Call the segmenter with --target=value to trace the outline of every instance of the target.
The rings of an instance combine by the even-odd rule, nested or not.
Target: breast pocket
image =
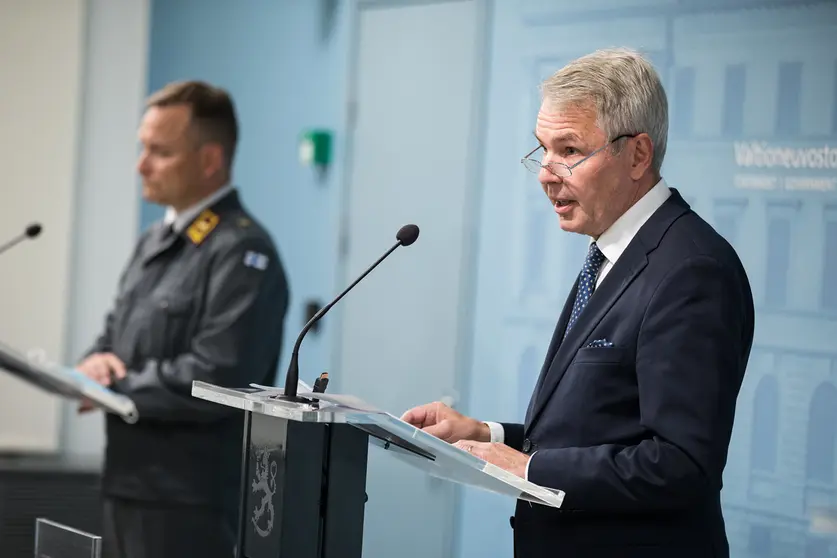
[[[155,297],[153,305],[156,316],[154,321],[155,325],[155,330],[152,334],[154,348],[151,350],[164,359],[173,359],[188,350],[193,333],[192,326],[196,306],[194,297],[184,293],[172,293]]]
[[[634,359],[631,349],[616,347],[593,347],[580,349],[569,366],[559,386],[564,395],[560,400],[562,411],[571,423],[575,438],[571,441],[578,444],[597,445],[623,430],[636,414],[638,407],[638,387]]]
[[[573,382],[573,390],[585,404],[589,405],[593,402],[600,402],[606,405],[636,392],[637,387],[634,363],[630,352],[627,348],[611,347],[593,347],[579,349],[567,372],[567,377]]]
[[[628,349],[617,347],[590,347],[580,349],[576,354],[575,358],[572,362],[572,364],[618,364],[629,362],[630,356]]]

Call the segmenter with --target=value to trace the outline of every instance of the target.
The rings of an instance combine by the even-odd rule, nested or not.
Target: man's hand
[[[401,416],[402,420],[435,436],[447,442],[452,443],[462,440],[473,440],[487,442],[491,440],[490,431],[487,424],[465,416],[459,413],[441,402],[435,402],[412,408]]]
[[[81,362],[77,367],[77,369],[91,379],[104,386],[109,386],[111,383],[111,374],[117,379],[123,379],[126,375],[126,369],[125,365],[117,356],[112,353],[94,353]]]
[[[77,369],[91,379],[104,386],[110,386],[112,379],[112,375],[116,379],[123,379],[126,375],[126,368],[124,364],[117,356],[112,353],[94,353],[88,357],[77,366]],[[78,408],[78,413],[85,413],[95,409],[91,401],[84,399],[80,404]]]
[[[81,401],[77,410],[78,414],[83,414],[91,411],[95,409],[95,408],[91,400],[85,398]]]
[[[487,462],[491,463],[524,479],[526,478],[526,469],[531,456],[517,451],[502,443],[489,443],[469,441],[459,441],[454,445]]]

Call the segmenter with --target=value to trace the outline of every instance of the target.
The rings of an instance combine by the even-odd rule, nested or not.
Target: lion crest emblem
[[[276,478],[278,465],[275,460],[270,459],[270,450],[262,448],[256,450],[256,466],[255,477],[251,483],[251,490],[253,494],[263,493],[260,504],[254,507],[251,521],[256,532],[262,537],[267,537],[273,529],[275,516],[273,497],[276,491]]]

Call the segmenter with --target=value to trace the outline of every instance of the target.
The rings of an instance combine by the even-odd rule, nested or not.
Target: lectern
[[[392,459],[402,460],[434,477],[546,506],[561,507],[564,495],[562,491],[538,486],[484,461],[352,396],[298,391],[296,402],[283,399],[281,389],[250,388],[232,389],[197,381],[192,386],[192,396],[245,411],[245,423],[242,450],[242,473],[238,558],[361,558],[362,546],[368,449],[371,444],[388,452]]]
[[[31,539],[36,538],[37,557],[98,556],[100,542],[97,535],[89,535],[76,530],[80,528],[93,531],[100,529],[99,490],[99,466],[80,465],[75,458],[65,455],[42,455],[34,456],[15,455],[3,457],[3,477],[0,481],[0,507],[3,513],[0,519],[0,537],[3,541],[0,557],[32,556]],[[0,342],[0,369],[54,396],[77,401],[89,401],[93,406],[118,416],[129,423],[135,423],[139,418],[135,404],[131,399],[98,384],[74,368],[36,359]],[[45,513],[52,517],[35,519]],[[57,521],[67,524],[58,526]]]
[[[79,401],[86,400],[99,409],[119,416],[128,423],[134,424],[139,418],[135,404],[130,398],[109,389],[88,378],[76,369],[52,363],[42,362],[26,357],[20,351],[0,343],[0,368],[35,387],[62,398]]]

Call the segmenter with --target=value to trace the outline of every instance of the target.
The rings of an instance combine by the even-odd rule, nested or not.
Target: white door
[[[472,281],[468,235],[476,209],[477,130],[482,84],[480,69],[484,23],[484,4],[478,0],[461,1],[359,4],[353,70],[354,125],[350,133],[347,189],[345,193],[343,273],[347,285],[395,242],[395,233],[403,224],[416,223],[422,231],[414,246],[399,248],[340,303],[337,359],[332,376],[339,391],[357,396],[396,415],[417,404],[457,394],[466,340],[460,333],[470,327],[468,285]],[[365,523],[364,557],[446,557],[452,553],[455,491],[451,484],[427,477],[395,461],[377,447],[371,447]]]

